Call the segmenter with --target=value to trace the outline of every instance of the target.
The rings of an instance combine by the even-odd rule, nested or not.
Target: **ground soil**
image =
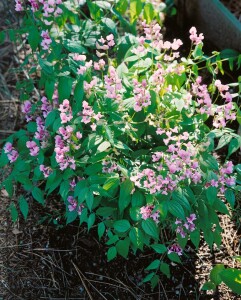
[[[52,203],[45,207],[39,205],[26,195],[30,204],[30,215],[27,221],[20,219],[17,223],[13,224],[7,211],[10,201],[5,190],[1,190],[0,198],[0,299],[13,300],[22,299],[27,300],[50,299],[57,300],[70,299],[110,299],[119,300],[178,299],[214,299],[219,300],[241,299],[224,285],[219,286],[217,290],[210,292],[200,291],[202,284],[207,280],[211,269],[215,264],[222,263],[229,267],[239,266],[231,257],[240,254],[241,222],[240,217],[241,210],[239,202],[231,216],[220,216],[223,229],[222,242],[220,249],[213,248],[212,252],[203,241],[198,253],[190,243],[186,248],[183,263],[179,265],[172,263],[171,268],[172,277],[168,279],[163,275],[157,287],[153,291],[149,284],[141,285],[141,281],[146,275],[145,267],[157,257],[148,250],[135,256],[131,254],[127,260],[120,257],[111,262],[107,262],[105,241],[98,241],[95,227],[89,234],[84,226],[80,227],[76,224],[64,225],[64,219],[58,218],[58,225],[54,225],[53,221],[57,215],[63,214],[64,209],[57,199],[52,199]],[[10,41],[7,40],[0,49],[0,109],[6,113],[1,115],[0,122],[0,132],[2,139],[16,129],[21,122],[18,95],[15,88],[18,79],[13,69],[16,65],[16,54]],[[0,30],[17,22],[13,9],[6,0],[0,3],[0,13],[5,12],[6,18],[0,20]],[[21,192],[17,186],[11,201],[16,201]],[[0,182],[3,177],[3,169],[0,173]]]

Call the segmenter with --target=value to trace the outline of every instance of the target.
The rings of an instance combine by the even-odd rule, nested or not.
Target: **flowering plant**
[[[40,98],[34,103],[23,97],[22,110],[26,117],[27,126],[8,138],[1,155],[0,164],[11,170],[2,184],[11,197],[13,190],[13,182],[17,182],[41,204],[49,203],[52,194],[58,195],[66,207],[65,215],[67,224],[76,220],[87,224],[88,230],[97,225],[99,238],[105,237],[109,249],[107,254],[108,260],[114,259],[118,254],[126,258],[129,252],[143,251],[147,246],[162,256],[148,266],[146,270],[154,270],[143,281],[150,281],[154,287],[159,278],[157,270],[170,277],[170,270],[165,258],[178,263],[189,239],[198,248],[201,233],[210,247],[215,243],[219,246],[221,241],[220,236],[222,229],[219,223],[218,213],[228,213],[227,202],[234,208],[236,184],[235,167],[229,158],[240,146],[241,138],[226,126],[240,113],[229,85],[222,84],[213,71],[213,78],[208,84],[200,75],[199,65],[206,60],[211,71],[221,65],[210,61],[202,52],[203,38],[194,27],[190,29],[191,51],[187,58],[180,56],[181,40],[164,41],[158,22],[151,22],[151,15],[158,17],[152,5],[144,4],[140,1],[130,1],[130,21],[126,21],[122,16],[128,8],[128,2],[125,9],[120,5],[128,1],[120,1],[113,7],[106,1],[87,1],[91,19],[80,21],[77,16],[81,11],[74,6],[75,1],[30,1],[32,13],[27,20],[32,22],[32,31],[28,30],[28,40],[34,53],[35,65],[31,68],[39,68],[42,74],[39,80]],[[144,17],[139,30],[143,32],[139,37],[129,34],[118,36],[117,29],[112,19],[104,20],[103,13],[106,9],[118,16],[121,23],[135,33],[136,20],[144,8]],[[221,165],[213,154],[215,149],[228,145],[228,155]],[[28,212],[28,202],[22,195],[19,200],[19,207],[26,219]],[[164,238],[163,231],[166,227],[176,233],[175,238],[169,241]],[[10,207],[13,219],[17,219],[17,207],[12,203]],[[24,2],[16,0],[16,9],[22,11]],[[225,201],[219,197],[225,194]],[[229,139],[221,139],[228,134]],[[221,104],[215,104],[217,98]]]

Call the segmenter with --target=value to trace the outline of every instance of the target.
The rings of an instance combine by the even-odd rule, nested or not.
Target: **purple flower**
[[[180,257],[182,254],[182,249],[178,244],[174,244],[168,248],[168,254],[173,253],[177,253]]]

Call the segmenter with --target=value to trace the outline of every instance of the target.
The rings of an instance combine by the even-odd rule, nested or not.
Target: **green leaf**
[[[53,110],[49,113],[48,114],[45,121],[45,126],[47,127],[51,126],[54,122],[56,118],[57,114],[57,111],[55,110]]]
[[[112,215],[114,210],[116,209],[112,207],[101,207],[97,209],[96,214],[103,217],[108,217]]]
[[[200,231],[196,229],[196,230],[190,233],[190,238],[192,242],[196,248],[197,249],[198,249],[200,241]]]
[[[63,40],[63,44],[64,48],[71,52],[72,53],[77,53],[82,54],[87,53],[87,52],[86,48],[83,47],[79,41],[73,41],[69,40],[65,39],[67,40]]]
[[[20,210],[23,215],[25,220],[27,219],[27,217],[29,210],[28,202],[26,200],[23,196],[20,196],[19,200],[19,204]]]
[[[152,4],[150,3],[146,3],[144,7],[144,10],[143,15],[145,20],[146,20],[148,24],[152,21],[153,21],[153,20],[155,16],[155,11]]]
[[[34,187],[32,191],[32,195],[35,200],[41,204],[44,204],[44,198],[43,193],[41,189],[37,187]]]
[[[58,87],[58,93],[60,102],[61,102],[65,99],[69,99],[72,89],[72,88],[73,79],[70,77],[65,76],[67,77],[61,77],[59,78]]]
[[[117,35],[117,30],[116,23],[112,20],[109,18],[101,18],[101,22],[104,26],[104,27],[108,33],[110,32],[114,34],[115,35]]]
[[[108,245],[110,245],[116,243],[119,239],[118,235],[114,235],[110,237],[110,239],[105,243]]]
[[[160,279],[158,275],[155,274],[152,278],[151,281],[151,286],[153,290],[157,285]]]
[[[99,145],[97,149],[99,153],[100,152],[103,152],[107,150],[111,145],[108,141],[105,141],[103,142]]]
[[[78,215],[77,211],[70,211],[72,212],[68,211],[67,213],[67,217],[66,224],[72,223],[77,217]]]
[[[154,252],[157,252],[158,254],[162,254],[166,252],[167,251],[167,247],[165,245],[161,244],[154,244],[150,246],[156,251]]]
[[[228,150],[228,156],[226,157],[229,157],[240,148],[241,144],[241,136],[239,139],[235,138],[232,139],[229,145]]]
[[[162,262],[160,266],[160,271],[164,274],[169,278],[171,277],[170,270],[170,268],[168,264],[163,262]]]
[[[174,216],[183,220],[185,219],[185,215],[184,211],[182,207],[179,203],[180,202],[178,202],[174,200],[170,200],[168,203],[168,209],[170,213]]]
[[[225,192],[225,197],[227,201],[230,205],[232,209],[234,209],[235,201],[235,196],[234,192],[230,189],[227,189]]]
[[[192,54],[192,55],[194,58],[195,59],[200,59],[202,58],[204,53],[203,54],[202,48],[203,44],[201,43],[197,45],[196,45],[194,50]]]
[[[11,179],[6,179],[3,183],[4,186],[7,192],[9,197],[11,198],[13,195],[13,183]]]
[[[116,221],[115,221],[113,226],[116,231],[122,233],[123,233],[129,230],[131,226],[128,220],[118,220]]]
[[[74,107],[76,112],[79,112],[82,108],[82,104],[84,96],[84,91],[83,80],[79,80],[75,86],[74,93],[75,105]]]
[[[45,91],[47,98],[51,100],[52,99],[55,88],[55,81],[54,77],[50,79],[47,79],[45,82]]]
[[[217,285],[221,284],[222,280],[220,276],[220,272],[224,270],[224,265],[222,264],[218,264],[211,270],[210,275],[210,280],[216,285]]]
[[[216,288],[216,286],[213,282],[209,281],[207,282],[205,282],[202,287],[201,290],[215,290]]]
[[[86,203],[89,210],[91,211],[93,206],[94,200],[94,196],[92,191],[90,190],[88,190],[86,194]]]
[[[95,213],[91,213],[88,219],[87,223],[88,227],[88,232],[90,230],[93,225],[94,225],[95,221],[96,218]]]
[[[35,51],[37,48],[40,41],[40,36],[38,30],[39,29],[35,26],[30,26],[32,27],[28,28],[28,41],[33,51]]]
[[[117,250],[115,246],[114,246],[110,248],[109,248],[107,253],[107,257],[108,261],[110,261],[114,259],[117,255]]]
[[[130,22],[133,23],[139,16],[142,10],[142,1],[140,0],[130,0]]]
[[[10,210],[11,218],[13,222],[16,222],[18,218],[18,212],[14,203],[11,203],[9,208]]]
[[[174,262],[181,263],[181,261],[179,255],[177,253],[171,252],[173,253],[167,254],[167,255],[170,260]]]
[[[240,270],[233,268],[229,268],[224,270],[219,274],[224,283],[234,292],[240,295],[241,295],[241,270]]]
[[[143,233],[140,229],[136,227],[132,227],[129,233],[130,240],[131,242],[135,247],[140,249],[143,250],[143,242],[144,238]]]
[[[150,219],[144,220],[142,222],[142,228],[146,234],[147,234],[155,239],[158,239],[159,237],[158,229],[157,226],[153,220],[149,218]]]
[[[133,207],[141,207],[145,205],[145,198],[143,194],[139,191],[135,191],[132,196],[131,203]]]
[[[157,259],[155,260],[148,265],[149,266],[144,269],[146,270],[151,270],[158,269],[160,265],[160,263],[161,263],[159,259]]]
[[[103,235],[105,231],[105,226],[104,222],[102,222],[98,224],[98,233],[99,241]]]
[[[206,196],[210,205],[212,206],[215,201],[217,198],[217,194],[218,192],[216,187],[212,186],[211,186],[207,188],[206,191]]]
[[[42,70],[47,76],[52,77],[54,76],[54,70],[53,65],[49,62],[47,60],[43,59],[39,56],[38,58],[40,67],[42,68]]]
[[[130,210],[130,216],[133,221],[137,221],[141,220],[140,207],[131,207]]]
[[[206,153],[204,154],[200,157],[201,167],[202,167],[204,171],[211,170],[215,171],[219,171],[219,167],[217,161],[212,155]]]
[[[120,188],[119,205],[119,209],[121,214],[122,214],[125,208],[130,204],[131,200],[131,194],[133,187],[133,183],[128,179],[125,180],[125,181],[121,183]]]
[[[189,211],[191,210],[190,204],[188,200],[185,196],[182,190],[180,189],[181,190],[177,190],[173,191],[172,195],[171,195],[173,200],[179,203],[181,206]]]
[[[225,146],[231,141],[232,137],[230,134],[225,134],[223,135],[222,135],[220,139],[216,148],[214,149],[217,150],[223,148]]]
[[[120,180],[119,177],[112,177],[108,179],[107,180],[103,186],[103,190],[104,188],[107,192],[108,191],[112,189],[115,189],[119,184]]]
[[[155,274],[155,272],[152,272],[150,273],[144,278],[142,282],[144,283],[150,281],[153,277]]]
[[[226,205],[225,205],[223,201],[217,198],[216,199],[213,205],[213,208],[218,211],[224,214],[230,215],[229,214],[229,212]]]
[[[130,242],[129,238],[125,238],[124,240],[121,240],[117,242],[116,247],[118,254],[120,254],[122,257],[127,258],[129,250]]]

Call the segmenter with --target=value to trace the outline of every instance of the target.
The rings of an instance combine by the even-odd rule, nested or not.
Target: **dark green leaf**
[[[129,250],[130,242],[129,238],[125,238],[124,240],[121,240],[117,242],[116,246],[118,254],[120,254],[122,257],[127,258]]]
[[[154,239],[158,239],[159,237],[158,229],[156,224],[155,223],[152,219],[146,219],[148,220],[143,220],[142,223],[142,227],[145,233],[154,238]]]
[[[123,233],[129,230],[130,228],[130,224],[128,220],[119,220],[115,221],[113,226],[116,231],[122,233]]]
[[[131,194],[133,187],[133,183],[128,179],[126,179],[122,184],[121,182],[120,189],[119,206],[120,213],[123,213],[124,209],[130,204],[131,200]]]
[[[116,256],[117,254],[117,250],[115,246],[114,246],[110,248],[109,248],[107,253],[107,257],[108,261],[109,261],[113,260]]]
[[[39,202],[40,204],[44,204],[44,198],[43,193],[41,189],[37,187],[34,187],[32,193],[33,198]]]
[[[157,259],[155,260],[148,265],[149,266],[144,269],[146,270],[151,270],[158,269],[160,265],[160,263],[161,263],[159,259]]]
[[[157,252],[158,254],[162,254],[166,252],[167,251],[167,247],[165,245],[161,244],[154,244],[150,246],[156,251],[154,252]]]
[[[19,200],[19,204],[20,210],[23,215],[25,220],[27,219],[27,217],[29,210],[28,202],[26,200],[23,196],[20,196]]]

